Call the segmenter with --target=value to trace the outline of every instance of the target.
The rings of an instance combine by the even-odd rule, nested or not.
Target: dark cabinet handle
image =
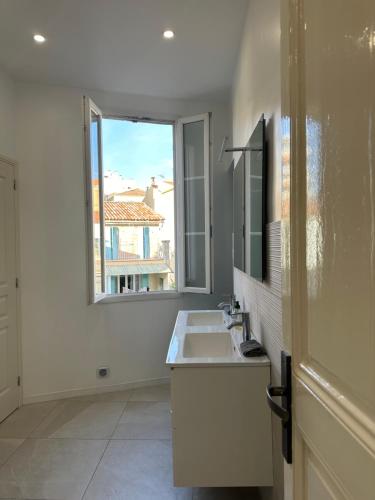
[[[282,396],[286,396],[286,391],[285,387],[279,386],[273,386],[269,384],[266,389],[267,399],[268,404],[270,408],[282,421],[284,423],[288,422],[289,418],[289,412],[274,401],[272,397]]]

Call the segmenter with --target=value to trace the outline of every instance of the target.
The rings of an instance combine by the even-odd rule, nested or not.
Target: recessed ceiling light
[[[173,39],[174,37],[175,36],[173,31],[171,30],[165,30],[163,33],[163,37],[166,39]]]
[[[39,44],[45,43],[46,39],[43,35],[39,34],[35,34],[33,37],[34,41]]]

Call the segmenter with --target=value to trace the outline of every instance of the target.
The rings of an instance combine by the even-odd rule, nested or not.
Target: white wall
[[[8,74],[0,68],[0,155],[2,155],[12,159],[16,159],[15,144],[15,122],[14,111],[15,113],[14,104],[14,83]]]
[[[268,144],[268,180],[267,197],[268,219],[267,237],[268,249],[268,276],[263,285],[239,270],[234,269],[234,291],[243,308],[250,312],[253,334],[265,345],[272,364],[272,380],[277,383],[280,378],[280,353],[282,346],[282,327],[280,237],[281,200],[281,94],[280,61],[280,0],[250,0],[242,40],[235,78],[232,91],[232,110],[233,144],[237,146],[244,146],[263,112],[266,119],[266,133]],[[274,489],[262,490],[263,498],[283,499],[283,463],[281,453],[280,421],[273,417],[274,477]]]
[[[83,150],[82,95],[86,93],[92,97],[104,112],[118,112],[170,118],[209,111],[213,112],[213,219],[215,227],[214,266],[215,290],[218,294],[232,291],[231,256],[231,240],[227,229],[231,223],[231,197],[230,174],[227,166],[216,162],[223,136],[230,133],[229,107],[211,103],[167,100],[120,94],[111,94],[50,86],[16,84],[17,112],[17,156],[20,166],[21,282],[22,306],[22,336],[24,396],[26,402],[49,396],[59,392],[92,388],[96,386],[124,384],[143,380],[160,378],[169,375],[164,365],[169,340],[178,309],[209,307],[217,303],[218,296],[193,296],[177,299],[94,305],[87,306],[87,292]],[[110,365],[111,376],[103,381],[96,378],[96,368],[101,365]]]
[[[232,95],[232,106],[233,144],[237,146],[245,146],[262,113],[264,113],[267,123],[267,138],[269,147],[268,190],[268,217],[269,221],[281,220],[281,171],[280,167],[281,145],[280,137],[281,107],[280,56],[280,9],[279,0],[250,0],[245,24]]]

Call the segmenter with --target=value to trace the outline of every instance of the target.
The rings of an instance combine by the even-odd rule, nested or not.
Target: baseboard
[[[47,393],[38,394],[30,396],[25,396],[23,399],[23,405],[29,404],[64,399],[80,396],[91,395],[130,389],[134,389],[154,385],[161,385],[169,383],[169,377],[164,377],[162,378],[141,380],[128,383],[99,387],[91,387],[83,389],[76,389]]]

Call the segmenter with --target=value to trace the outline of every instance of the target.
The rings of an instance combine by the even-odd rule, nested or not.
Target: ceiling
[[[235,67],[248,0],[0,0],[0,65],[17,79],[93,89],[175,98],[224,98],[230,88]],[[34,33],[41,33],[48,38],[44,45],[36,45],[32,38]],[[163,40],[162,33],[167,27],[175,31],[175,39]]]

